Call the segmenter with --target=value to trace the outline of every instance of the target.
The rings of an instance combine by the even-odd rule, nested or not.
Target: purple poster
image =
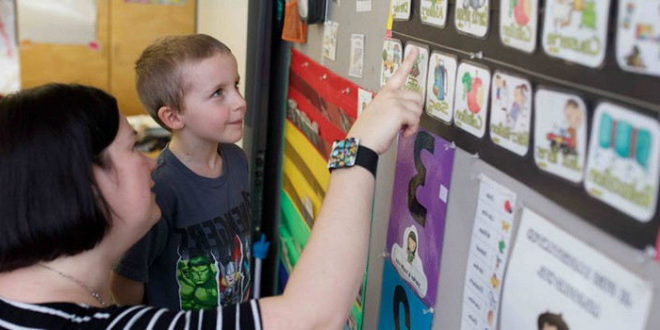
[[[391,213],[387,237],[387,250],[390,254],[391,261],[398,274],[405,281],[427,306],[435,306],[437,284],[443,243],[446,211],[454,156],[454,151],[449,142],[421,129],[412,137],[399,139]]]

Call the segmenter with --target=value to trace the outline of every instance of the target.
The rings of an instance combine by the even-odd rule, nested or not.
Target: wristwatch
[[[379,158],[378,154],[372,150],[359,144],[359,139],[350,137],[343,140],[338,140],[333,143],[329,161],[328,162],[328,169],[332,171],[336,169],[355,166],[356,165],[364,167],[372,173],[375,177]]]

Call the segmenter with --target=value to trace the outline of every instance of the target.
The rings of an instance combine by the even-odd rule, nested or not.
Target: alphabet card
[[[486,130],[490,81],[490,71],[486,68],[465,62],[461,62],[459,66],[456,78],[457,84],[455,98],[454,117],[455,125],[460,128],[479,138],[483,137]]]
[[[543,170],[575,183],[581,182],[583,178],[583,171],[586,153],[587,137],[587,128],[586,123],[587,117],[586,106],[581,98],[574,95],[546,89],[539,89],[535,96],[535,115],[534,158],[538,167]]]
[[[607,43],[608,13],[609,15],[610,0],[546,0],[543,37],[542,41],[545,52],[551,56],[563,59],[594,68],[600,66],[604,59]]]
[[[654,216],[657,199],[660,144],[660,126],[655,119],[642,115],[632,110],[604,101],[597,106],[593,120],[589,155],[586,174],[585,187],[589,194],[616,208],[642,222],[648,222]]]
[[[400,41],[396,39],[385,39],[383,45],[383,50],[381,54],[382,60],[380,80],[380,85],[381,87],[385,85],[389,79],[398,68],[402,61],[402,57],[403,49],[402,45]]]
[[[416,329],[422,330],[431,329],[434,314],[429,312],[429,308],[425,305],[399,276],[393,266],[386,259],[383,268],[380,312],[378,328],[380,330]]]
[[[421,93],[423,97],[425,95],[427,72],[429,57],[429,52],[427,48],[417,45],[413,43],[407,43],[404,54],[404,58],[409,54],[413,47],[418,48],[418,56],[414,63],[411,71],[407,78],[407,80],[405,84],[405,88],[414,91]]]
[[[652,299],[653,288],[650,282],[633,273],[593,248],[579,240],[529,209],[524,209],[519,230],[508,268],[502,296],[500,329],[538,329],[537,325],[545,325],[544,329],[615,329],[638,330],[645,329]]]
[[[410,20],[411,4],[411,0],[392,0],[391,2],[392,18],[396,20]]]
[[[489,0],[456,0],[455,13],[455,25],[457,30],[466,34],[482,38],[485,37],[488,31],[490,6],[489,4]]]
[[[461,329],[496,329],[502,281],[504,276],[509,251],[516,200],[516,194],[482,174],[479,176],[480,183],[469,254],[463,293],[463,304],[461,322]]]
[[[444,28],[446,24],[448,4],[449,0],[421,0],[420,5],[420,12],[422,24],[423,23],[443,28]]]
[[[523,79],[497,71],[496,70],[493,80],[491,92],[490,138],[497,144],[523,157],[527,153],[530,139],[530,124],[532,109],[532,87],[528,80]]]
[[[401,277],[427,306],[435,306],[437,285],[443,244],[445,220],[455,149],[448,147],[450,143],[424,130],[419,130],[414,136],[399,138],[391,211],[387,235],[387,248],[393,266]]]
[[[660,76],[660,0],[623,0],[619,2],[617,29],[616,52],[617,61],[619,65],[623,70],[651,75]]]
[[[538,21],[538,0],[507,0],[501,1],[500,12],[500,38],[503,44],[507,46],[522,50],[528,53],[532,53],[536,47],[536,41]]]
[[[427,83],[426,112],[431,116],[439,119],[447,123],[451,123],[453,115],[454,95],[454,91],[457,66],[457,57],[439,52],[433,52],[430,57]]]

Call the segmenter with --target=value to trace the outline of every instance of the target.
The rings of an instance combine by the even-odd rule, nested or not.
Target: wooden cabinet
[[[31,87],[49,82],[60,82],[85,84],[102,88],[117,97],[120,109],[126,115],[145,113],[135,91],[134,63],[143,49],[159,37],[176,34],[187,34],[195,32],[196,14],[196,0],[187,0],[183,5],[167,5],[132,3],[121,0],[97,0],[97,39],[98,47],[75,45],[45,44],[24,42],[20,42],[21,79],[23,88]]]

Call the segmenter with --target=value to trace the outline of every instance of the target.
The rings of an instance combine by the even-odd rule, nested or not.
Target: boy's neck
[[[168,146],[169,150],[187,167],[196,174],[204,177],[215,178],[222,175],[222,167],[223,161],[218,151],[218,144],[201,141],[197,139],[193,141],[173,132],[171,141]]]

